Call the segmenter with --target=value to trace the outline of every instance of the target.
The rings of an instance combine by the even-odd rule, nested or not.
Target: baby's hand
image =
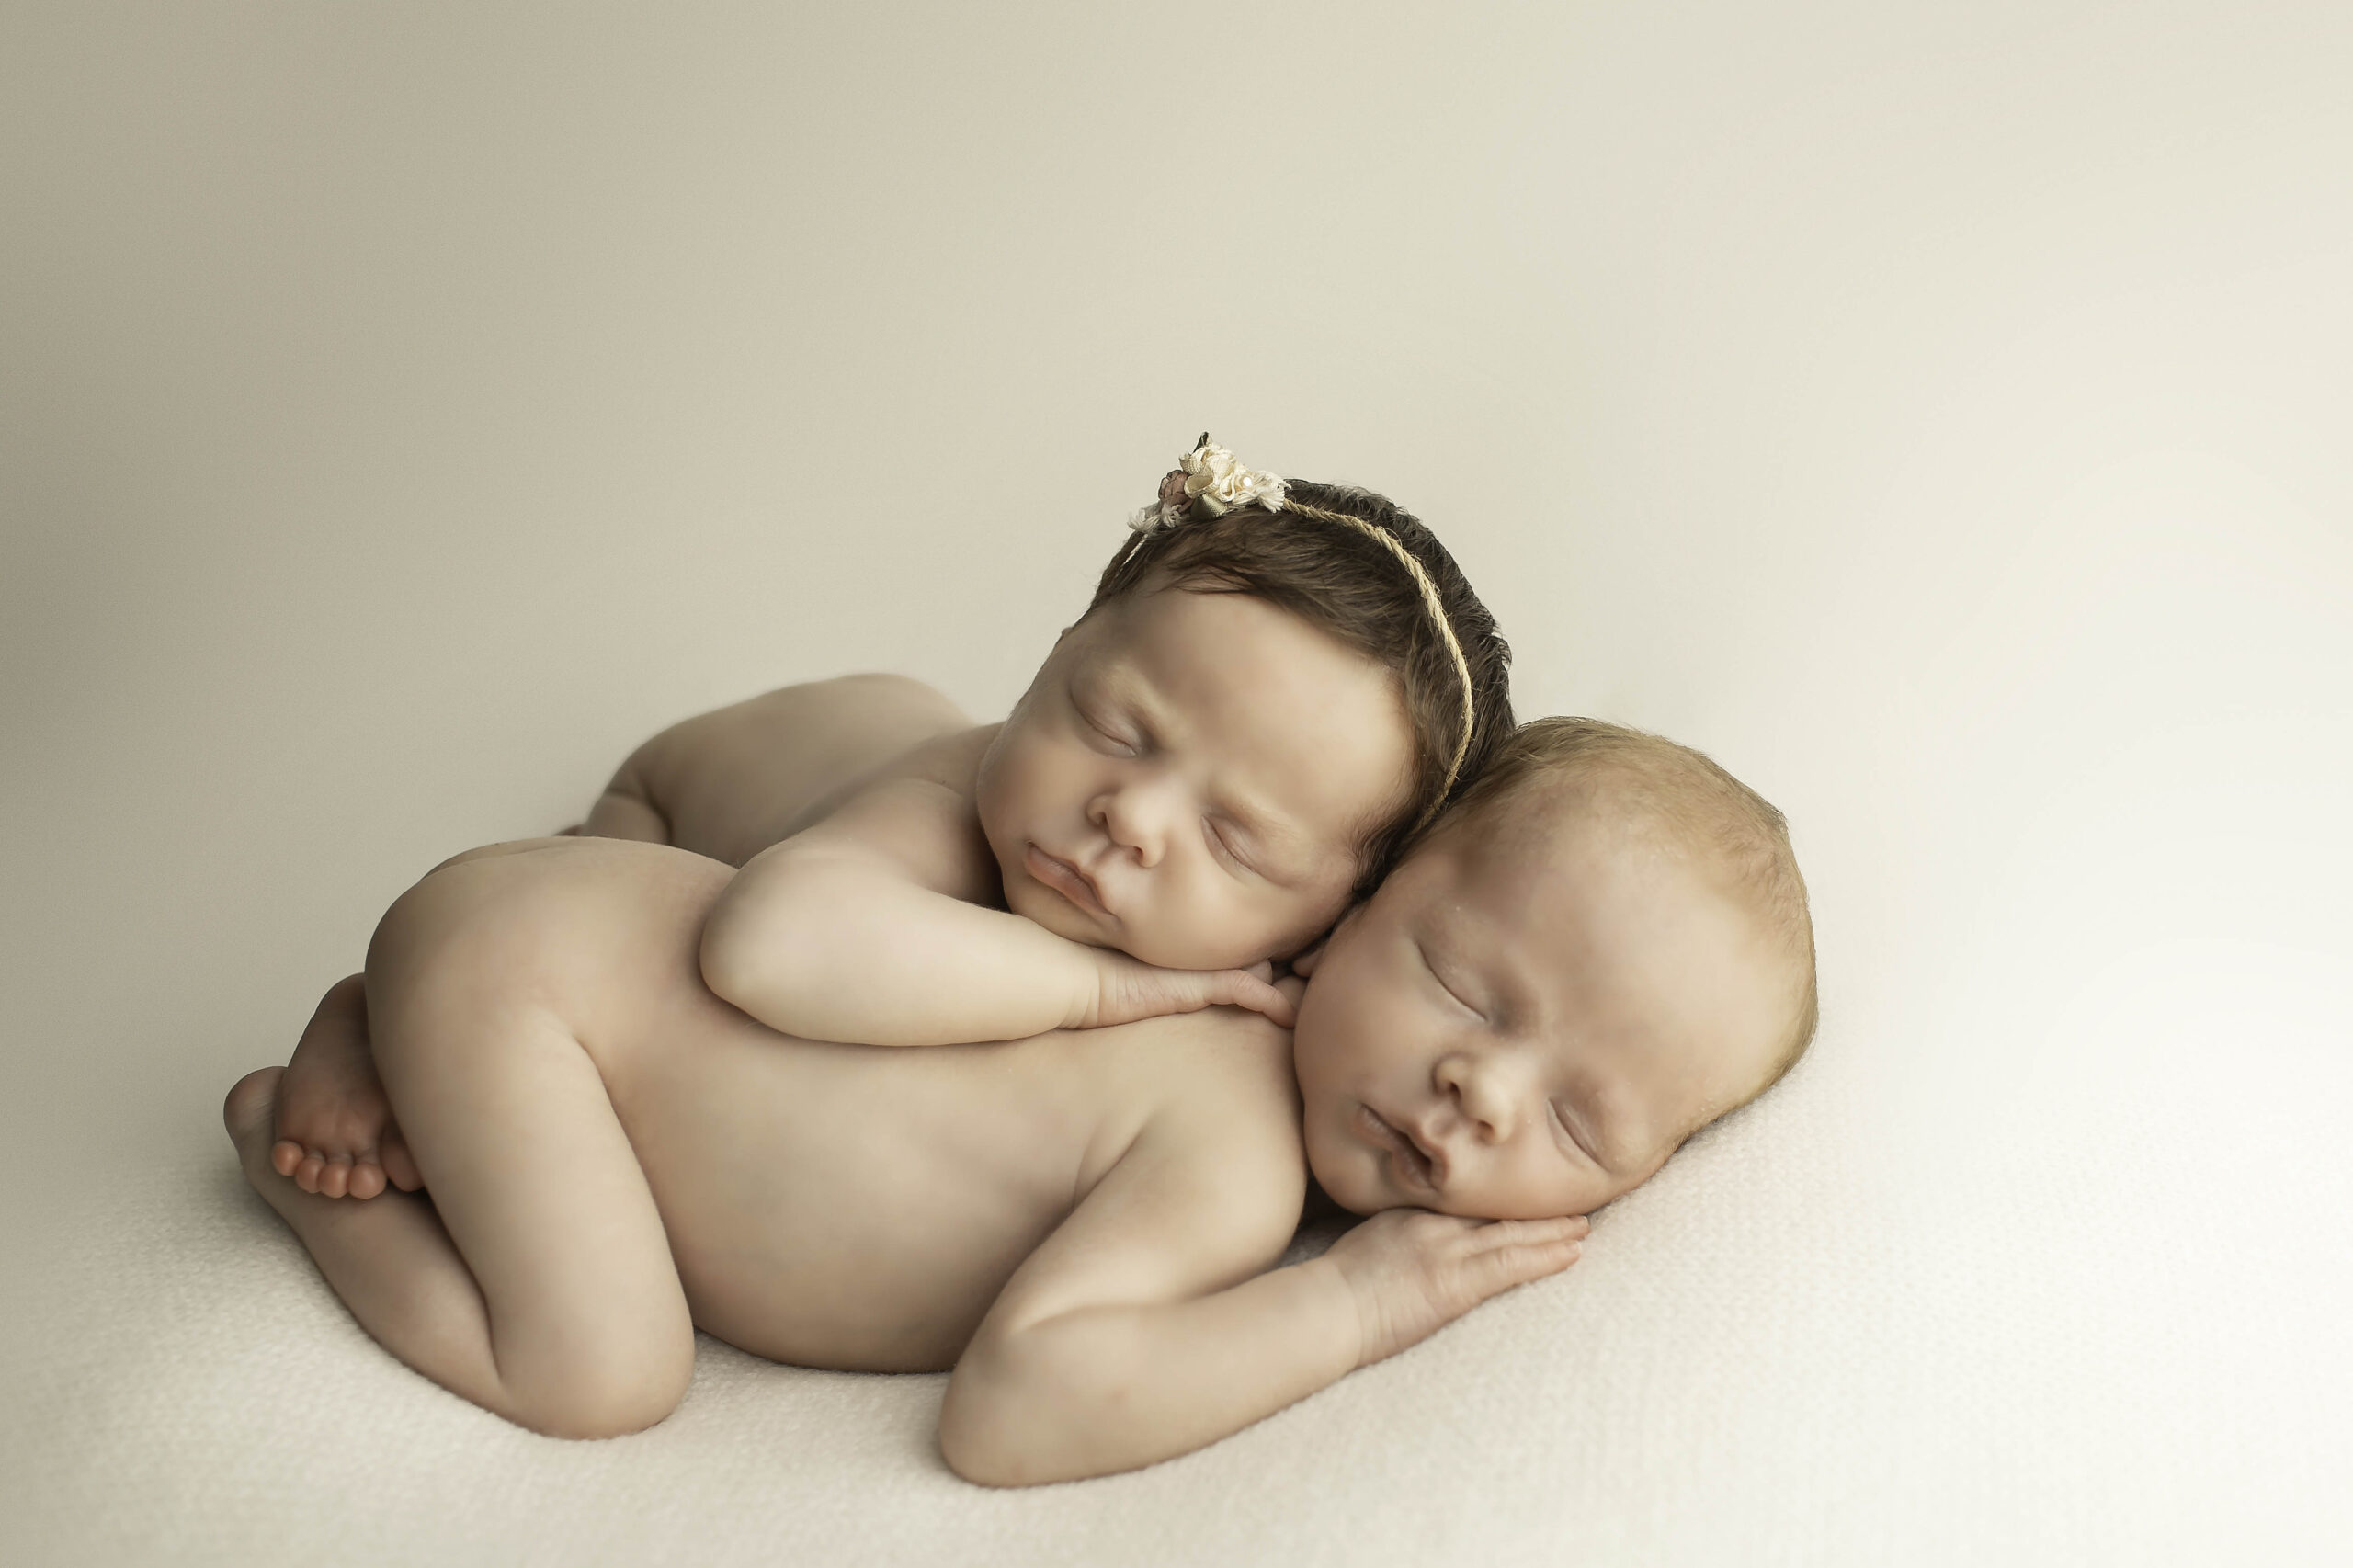
[[[1190,971],[1161,968],[1106,949],[1097,954],[1097,983],[1091,1006],[1083,1007],[1068,1027],[1092,1028],[1223,1005],[1239,1006],[1257,1012],[1288,1029],[1295,1020],[1294,998],[1272,983],[1272,965],[1263,962],[1248,970]]]
[[[1325,1256],[1339,1267],[1356,1300],[1360,1335],[1359,1367],[1381,1360],[1420,1341],[1482,1301],[1519,1284],[1559,1272],[1575,1260],[1590,1222],[1582,1216],[1549,1220],[1483,1221],[1402,1208],[1378,1213],[1344,1235]]]

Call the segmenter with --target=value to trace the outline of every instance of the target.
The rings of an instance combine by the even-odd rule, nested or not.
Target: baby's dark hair
[[[1444,547],[1421,522],[1383,496],[1358,488],[1288,480],[1279,511],[1254,503],[1211,517],[1195,515],[1132,539],[1104,570],[1087,612],[1158,587],[1248,595],[1289,611],[1392,671],[1398,678],[1415,744],[1412,789],[1404,809],[1368,838],[1356,893],[1364,897],[1388,873],[1415,833],[1475,779],[1514,724],[1508,688],[1509,649],[1488,611]],[[1419,581],[1378,537],[1384,533],[1418,564],[1447,619],[1439,627]],[[1469,671],[1468,732],[1462,668]],[[1449,631],[1463,661],[1458,667]]]
[[[1795,1006],[1773,1064],[1744,1105],[1778,1083],[1802,1057],[1816,1033],[1819,1013],[1814,946],[1808,897],[1783,813],[1704,754],[1653,733],[1589,718],[1554,717],[1531,720],[1501,742],[1486,769],[1464,790],[1433,832],[1452,833],[1501,817],[1540,783],[1577,792],[1582,809],[1609,812],[1699,859],[1748,910],[1788,960],[1799,984]]]

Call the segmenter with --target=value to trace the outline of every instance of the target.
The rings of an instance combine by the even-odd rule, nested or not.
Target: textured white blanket
[[[772,1366],[706,1339],[687,1403],[659,1429],[616,1442],[569,1445],[517,1431],[402,1369],[360,1333],[220,1149],[114,1182],[73,1246],[38,1267],[37,1368],[11,1401],[6,1467],[22,1562],[869,1562],[925,1563],[2000,1562],[2298,1561],[2340,1530],[2353,1379],[2340,1324],[2353,1198],[2333,1121],[2353,1087],[2343,1035],[2310,1027],[2353,1015],[2353,975],[2318,958],[2245,949],[2158,951],[2104,976],[2029,1077],[1984,1096],[1978,1115],[1892,1131],[1852,1094],[1862,1020],[1838,1025],[1789,1090],[1711,1134],[1603,1220],[1576,1269],[1491,1304],[1429,1342],[1205,1452],[1142,1473],[1008,1496],[967,1486],[943,1469],[930,1436],[943,1380],[821,1373]],[[2217,1061],[2263,1087],[2223,1085]]]

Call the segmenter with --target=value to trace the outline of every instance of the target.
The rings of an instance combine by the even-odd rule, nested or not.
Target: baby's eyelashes
[[[1584,1130],[1580,1119],[1556,1103],[1549,1108],[1551,1119],[1560,1140],[1573,1156],[1599,1169],[1608,1168],[1588,1134]]]
[[[1481,1022],[1486,1022],[1485,1013],[1469,1000],[1464,993],[1469,989],[1458,981],[1451,981],[1425,944],[1415,942],[1415,949],[1426,972],[1443,995],[1462,1012]]]
[[[1212,818],[1204,821],[1204,837],[1213,855],[1231,869],[1239,873],[1255,877],[1262,874],[1251,861],[1233,832]]]
[[[1125,755],[1134,755],[1139,748],[1135,740],[1120,733],[1110,725],[1082,710],[1082,715],[1090,730],[1105,744]]]

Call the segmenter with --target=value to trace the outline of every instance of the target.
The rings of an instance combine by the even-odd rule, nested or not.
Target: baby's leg
[[[738,866],[801,825],[810,809],[850,782],[920,744],[971,727],[971,721],[941,694],[920,682],[888,675],[860,675],[789,687],[682,722],[645,743],[624,763],[580,830],[585,835],[666,843]]]
[[[634,753],[592,807],[585,820],[575,827],[564,830],[567,835],[604,837],[662,844],[671,843],[669,823],[649,801]]]
[[[486,1404],[481,1391],[495,1380],[495,1365],[484,1369],[489,1333],[481,1290],[426,1198],[396,1191],[365,1204],[344,1203],[301,1188],[273,1167],[271,1132],[276,1103],[287,1069],[270,1067],[249,1074],[233,1085],[223,1104],[223,1119],[247,1180],[295,1232],[330,1284],[368,1332],[406,1362],[443,1385]]]
[[[329,1198],[371,1199],[390,1186],[415,1192],[422,1184],[401,1131],[395,1124],[369,1050],[362,976],[353,974],[329,989],[303,1033],[274,1093],[275,1141],[269,1155],[274,1169],[305,1192]]]
[[[378,1067],[433,1199],[388,1192],[365,1204],[343,1203],[303,1190],[275,1169],[268,1153],[276,1070],[251,1074],[233,1089],[223,1111],[249,1180],[301,1239],[331,1285],[367,1330],[396,1356],[437,1382],[527,1427],[559,1437],[612,1436],[651,1426],[676,1405],[691,1373],[694,1337],[688,1306],[654,1199],[592,1060],[534,985],[500,983],[514,971],[511,951],[420,952],[433,943],[404,938],[397,904],[371,952],[369,1000]],[[323,1010],[314,1028],[350,1028],[351,1014]]]

